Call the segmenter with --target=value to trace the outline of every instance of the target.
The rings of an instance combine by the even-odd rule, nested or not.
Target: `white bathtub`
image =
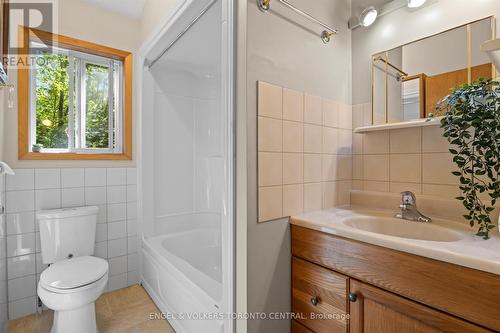
[[[204,228],[172,233],[165,235],[150,237],[143,240],[142,252],[143,256],[142,265],[142,280],[144,286],[162,312],[172,317],[167,318],[177,333],[197,333],[201,332],[212,333],[218,333],[223,332],[223,320],[206,320],[189,318],[189,316],[198,316],[202,314],[219,314],[220,304],[222,296],[222,284],[220,232],[216,229]],[[178,316],[184,316],[183,320]]]

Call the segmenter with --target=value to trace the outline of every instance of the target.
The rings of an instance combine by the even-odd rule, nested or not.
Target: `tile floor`
[[[151,312],[160,312],[149,296],[141,286],[134,285],[129,287],[121,289],[103,295],[96,301],[96,312],[98,328],[100,333],[120,332],[135,333],[175,333],[166,320],[148,320]],[[46,333],[50,332],[53,314],[52,311],[45,311],[40,315],[31,315],[9,321],[9,333]]]

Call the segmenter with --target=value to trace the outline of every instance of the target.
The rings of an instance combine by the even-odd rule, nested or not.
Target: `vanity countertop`
[[[395,219],[390,223],[401,223],[403,228],[415,228],[421,234],[429,235],[449,232],[456,236],[454,240],[448,241],[435,241],[398,237],[380,233],[367,231],[350,226],[346,221],[369,219],[391,219],[394,215],[395,211],[376,210],[359,207],[347,206],[326,210],[307,213],[291,217],[290,224],[299,226],[342,237],[388,248],[425,257],[500,275],[500,236],[494,234],[488,241],[474,235],[474,229],[465,224],[441,219],[434,219],[431,224]]]

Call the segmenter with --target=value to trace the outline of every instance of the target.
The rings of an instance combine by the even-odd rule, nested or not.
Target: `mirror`
[[[494,16],[488,18],[463,25],[456,28],[385,51],[372,55],[372,119],[374,125],[399,122],[429,117],[430,115],[439,116],[435,108],[436,104],[450,93],[452,89],[465,83],[469,83],[481,77],[487,79],[494,77],[495,69],[486,53],[481,52],[480,48],[483,43],[494,38]]]

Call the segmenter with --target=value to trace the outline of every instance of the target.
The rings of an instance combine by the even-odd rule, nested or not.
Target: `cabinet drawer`
[[[346,317],[347,311],[347,300],[348,278],[344,276],[298,258],[292,258],[292,308],[294,313],[300,317],[298,321],[316,333],[329,332],[327,333],[347,332],[347,322]]]

